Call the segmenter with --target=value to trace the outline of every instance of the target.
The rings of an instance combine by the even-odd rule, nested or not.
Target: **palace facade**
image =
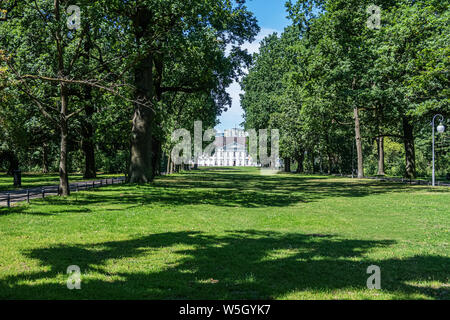
[[[225,130],[224,133],[217,133],[215,141],[215,153],[211,156],[201,156],[198,160],[198,166],[227,167],[231,166],[248,167],[255,167],[259,166],[255,159],[250,156],[247,151],[247,147],[248,133],[240,129],[232,129],[228,130]]]

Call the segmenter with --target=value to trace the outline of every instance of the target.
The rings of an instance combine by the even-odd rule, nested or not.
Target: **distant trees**
[[[278,126],[286,137],[281,139],[283,154],[295,155],[301,172],[305,154],[307,163],[314,171],[347,172],[351,170],[355,153],[358,178],[364,176],[364,166],[368,163],[372,174],[385,174],[385,138],[403,142],[405,160],[404,175],[411,178],[416,176],[416,154],[415,147],[416,135],[428,126],[430,117],[437,112],[449,115],[448,93],[449,39],[449,13],[448,6],[439,1],[379,1],[378,5],[382,8],[381,25],[379,30],[366,27],[369,16],[367,9],[373,2],[340,0],[287,2],[287,7],[294,22],[279,38],[275,35],[268,36],[263,42],[260,53],[256,55],[248,76],[241,82],[245,92],[242,98],[242,104],[246,113],[246,124],[250,126]],[[365,156],[371,154],[374,147],[374,141],[377,155],[377,171],[372,172],[373,166],[366,161]],[[350,139],[352,134],[355,140],[354,145]]]

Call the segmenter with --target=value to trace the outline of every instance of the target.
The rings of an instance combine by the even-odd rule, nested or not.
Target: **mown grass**
[[[55,173],[46,174],[38,173],[22,173],[22,188],[15,188],[13,184],[14,180],[12,176],[9,176],[4,173],[0,173],[0,191],[4,191],[30,188],[46,186],[53,185],[57,185],[59,182],[59,175]],[[69,179],[70,183],[75,182],[81,181],[85,181],[82,174],[70,174]],[[103,179],[121,176],[124,175],[110,174],[99,174],[96,179]],[[92,178],[87,180],[93,180]]]
[[[299,299],[450,299],[449,283],[450,263],[449,237],[450,189],[403,185],[364,180],[360,181],[343,178],[286,174],[263,176],[255,169],[220,168],[203,170],[158,178],[151,186],[115,185],[89,192],[74,194],[69,198],[49,198],[11,209],[0,208],[0,299]],[[67,267],[71,265],[79,265],[82,273],[81,290],[67,290]],[[371,264],[381,267],[381,290],[368,290],[366,270]]]

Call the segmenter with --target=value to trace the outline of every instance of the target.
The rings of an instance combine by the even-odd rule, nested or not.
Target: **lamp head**
[[[437,127],[437,131],[440,133],[444,133],[445,129],[445,127],[442,122],[441,122],[439,126]]]

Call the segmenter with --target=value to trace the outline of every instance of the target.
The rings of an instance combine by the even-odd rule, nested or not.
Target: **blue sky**
[[[284,4],[286,0],[247,0],[247,5],[250,11],[254,13],[258,21],[261,31],[253,43],[247,43],[242,46],[252,53],[259,51],[259,42],[266,36],[274,32],[281,33],[285,27],[289,25],[290,21],[286,18],[287,14]],[[243,118],[242,117],[243,111],[240,105],[240,101],[239,94],[242,93],[239,83],[233,83],[227,90],[233,101],[231,109],[223,113],[219,119],[221,123],[215,128],[220,131],[226,129],[233,128],[243,122]]]

